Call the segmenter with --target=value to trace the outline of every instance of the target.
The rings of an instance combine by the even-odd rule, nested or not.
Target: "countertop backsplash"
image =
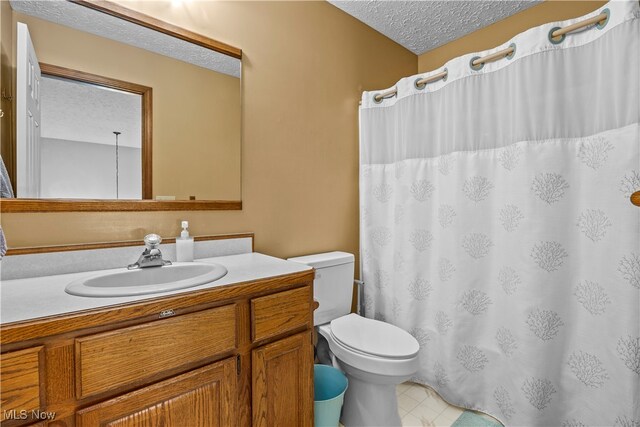
[[[124,267],[135,262],[144,249],[144,243],[141,241],[139,246],[126,246],[122,247],[52,252],[4,256],[0,262],[0,277],[2,281],[9,280],[109,269]],[[253,251],[253,238],[245,234],[236,238],[232,236],[223,239],[195,240],[194,257],[199,259],[248,253]],[[175,243],[167,243],[159,245],[165,260],[176,261]]]

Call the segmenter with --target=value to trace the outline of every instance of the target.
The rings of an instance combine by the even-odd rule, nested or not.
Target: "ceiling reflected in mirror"
[[[238,59],[212,50],[127,21],[69,1],[55,0],[9,0],[15,11],[82,31],[143,49],[218,72],[240,78],[241,72],[241,63]]]

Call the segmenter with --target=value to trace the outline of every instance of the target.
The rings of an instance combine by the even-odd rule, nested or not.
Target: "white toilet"
[[[314,315],[314,322],[319,333],[318,340],[326,339],[335,364],[348,376],[349,384],[345,397],[341,420],[345,426],[401,426],[397,405],[396,386],[409,378],[418,370],[418,355],[419,345],[416,339],[405,331],[391,324],[350,314],[354,276],[354,255],[342,252],[331,252],[294,258],[288,260],[310,265],[316,269],[316,277],[314,281],[314,297],[320,304]]]

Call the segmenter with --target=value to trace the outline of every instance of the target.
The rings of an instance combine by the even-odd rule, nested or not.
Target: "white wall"
[[[42,166],[41,175],[42,179],[41,196],[43,198],[116,199],[115,159],[115,145],[111,145],[46,138],[42,138]],[[124,147],[119,146],[119,199],[141,199],[141,152],[139,148]]]

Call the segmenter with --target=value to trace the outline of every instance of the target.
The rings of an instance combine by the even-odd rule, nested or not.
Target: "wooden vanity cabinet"
[[[252,426],[312,426],[312,420],[307,415],[313,411],[313,364],[307,360],[313,360],[312,327],[312,318],[308,314],[313,311],[312,303],[305,288],[295,289],[253,299],[251,303],[252,315],[252,340],[258,341],[280,336],[286,336],[289,332],[302,329],[305,331],[256,348],[252,352]]]
[[[1,426],[45,425],[59,427],[82,426],[179,426],[311,426],[313,422],[313,356],[312,333],[313,323],[312,270],[267,279],[50,318],[1,325]]]

